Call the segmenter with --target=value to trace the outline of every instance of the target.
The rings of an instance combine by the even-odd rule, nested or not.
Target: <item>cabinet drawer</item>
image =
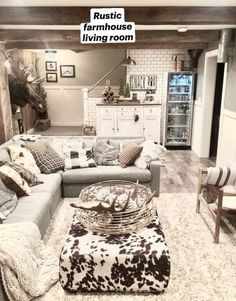
[[[105,108],[99,108],[99,111],[100,115],[115,115],[115,108],[107,107],[103,107]]]
[[[155,107],[145,107],[144,110],[144,115],[149,115],[158,116],[160,111],[159,108]]]
[[[141,112],[141,108],[139,107],[135,107],[132,106],[128,107],[118,107],[117,110],[118,114],[121,113],[127,114],[128,113],[132,114],[136,113],[140,113]]]

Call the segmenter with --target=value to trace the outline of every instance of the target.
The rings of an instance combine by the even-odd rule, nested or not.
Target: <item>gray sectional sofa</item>
[[[82,189],[89,185],[100,181],[111,180],[122,180],[135,181],[139,180],[139,183],[150,186],[153,191],[155,190],[157,196],[159,195],[160,177],[160,170],[161,164],[158,160],[151,163],[150,169],[141,169],[135,166],[131,166],[124,168],[117,166],[100,166],[88,168],[74,169],[63,171],[56,173],[47,175],[43,174],[39,174],[37,177],[45,183],[30,188],[32,192],[30,196],[21,197],[16,208],[3,223],[9,223],[25,221],[34,222],[39,228],[42,235],[43,236],[49,224],[51,218],[62,196],[63,197],[78,197]],[[83,139],[86,146],[91,145],[97,140],[102,139],[109,143],[109,141],[126,144],[133,142],[140,144],[146,139],[142,137],[131,138],[125,137],[77,137],[74,136],[70,137],[41,137],[46,141],[54,143],[57,141],[55,148],[59,148],[65,143],[79,139]],[[8,145],[15,142],[10,141],[0,146],[0,160],[5,161],[10,161],[10,156],[8,150]],[[57,150],[60,154],[60,149]]]
[[[16,208],[3,223],[14,223],[26,221],[33,222],[38,226],[42,236],[44,235],[53,214],[57,206],[60,201],[61,197],[77,197],[82,189],[87,186],[96,182],[108,180],[119,180],[138,181],[142,184],[150,186],[152,190],[155,190],[157,196],[159,195],[160,179],[160,170],[161,164],[158,160],[151,163],[150,170],[146,169],[141,169],[137,167],[133,166],[122,168],[119,166],[99,166],[90,168],[76,169],[69,170],[47,175],[39,174],[38,176],[44,183],[30,188],[32,192],[30,196],[21,197]],[[86,146],[91,145],[97,140],[101,139],[107,142],[119,143],[120,141],[124,145],[133,142],[140,144],[146,139],[142,137],[131,138],[129,137],[77,137],[74,136],[70,137],[41,137],[45,140],[54,144],[54,148],[59,148],[64,144],[70,141],[82,138]],[[10,141],[0,146],[0,160],[5,161],[10,161],[10,156],[8,150],[8,145],[15,142]],[[0,301],[5,300],[2,288],[0,282]],[[60,149],[57,150],[60,154]]]

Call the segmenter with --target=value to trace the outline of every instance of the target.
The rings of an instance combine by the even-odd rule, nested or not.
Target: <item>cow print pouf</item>
[[[162,293],[168,285],[170,274],[170,261],[169,252],[158,216],[147,226],[139,231],[128,234],[118,235],[113,235],[103,234],[85,229],[74,215],[70,231],[60,255],[60,282],[64,290],[70,293],[89,292],[106,292],[110,291],[121,292],[145,292]]]

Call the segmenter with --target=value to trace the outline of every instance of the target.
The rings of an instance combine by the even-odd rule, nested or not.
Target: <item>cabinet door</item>
[[[114,108],[101,108],[99,109],[98,124],[98,135],[101,136],[113,136],[115,133],[115,112]]]
[[[141,121],[139,118],[139,120],[135,122],[133,116],[123,116],[125,117],[119,116],[117,122],[117,134],[120,136],[141,136]]]
[[[100,127],[99,135],[102,136],[113,136],[115,132],[114,131],[114,117],[112,116],[102,116],[100,119]]]
[[[160,143],[160,109],[158,108],[144,108],[144,114],[143,125],[144,135],[146,139],[152,140],[158,143]]]

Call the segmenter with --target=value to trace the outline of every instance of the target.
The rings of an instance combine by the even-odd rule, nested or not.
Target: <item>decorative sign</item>
[[[133,90],[156,90],[157,84],[157,76],[153,75],[131,75],[130,78],[130,89]]]
[[[125,22],[124,15],[124,8],[103,8],[101,9],[95,8],[90,10],[90,23],[81,23],[80,27],[81,29],[80,42],[83,44],[88,44],[111,43],[135,43],[135,22]]]

